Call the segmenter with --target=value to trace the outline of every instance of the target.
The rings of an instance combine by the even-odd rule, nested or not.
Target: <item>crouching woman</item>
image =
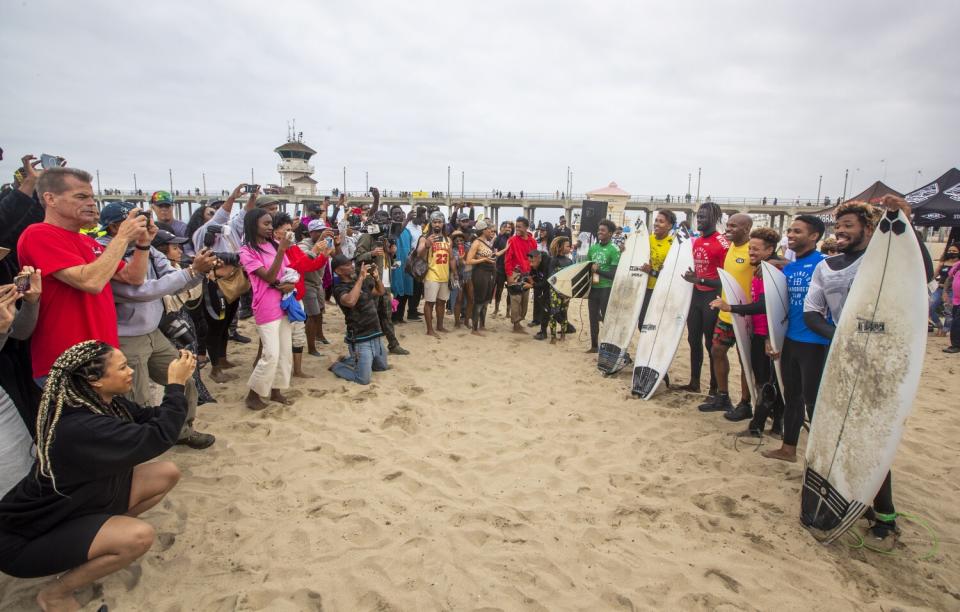
[[[168,382],[161,406],[147,409],[121,397],[132,389],[133,373],[121,351],[94,339],[75,345],[62,354],[54,364],[44,388],[37,419],[37,458],[31,472],[0,500],[0,571],[22,579],[60,574],[40,591],[36,599],[43,611],[79,610],[74,591],[125,567],[147,552],[154,541],[154,527],[136,517],[158,503],[176,485],[181,473],[171,461],[143,463],[157,457],[176,443],[188,409],[183,387],[197,365],[194,355],[185,350],[168,368]]]

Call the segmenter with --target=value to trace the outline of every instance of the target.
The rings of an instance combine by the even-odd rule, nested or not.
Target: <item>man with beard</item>
[[[851,286],[873,234],[881,212],[865,202],[854,201],[841,204],[836,211],[835,235],[840,255],[824,259],[815,269],[809,290],[804,301],[804,320],[810,328],[824,337],[832,340]],[[866,517],[872,521],[871,530],[874,537],[881,540],[897,532],[896,513],[893,502],[891,476],[889,471]],[[910,219],[910,207],[903,198],[887,194],[882,201],[882,205],[889,210],[902,210],[906,218]],[[933,267],[926,253],[924,259],[928,282],[933,279]],[[926,252],[921,243],[921,253]]]
[[[354,258],[360,265],[373,264],[385,291],[376,298],[381,330],[388,340],[388,351],[395,355],[408,355],[408,351],[401,347],[395,332],[391,317],[392,311],[391,276],[396,248],[389,239],[391,218],[388,212],[383,210],[376,210],[367,225],[366,231],[358,240]]]
[[[713,333],[719,313],[708,305],[720,295],[720,285],[718,268],[722,267],[730,243],[724,234],[718,233],[716,228],[722,213],[719,205],[707,201],[698,210],[696,217],[697,230],[701,235],[693,241],[694,270],[689,269],[684,273],[683,278],[694,285],[693,295],[687,319],[688,343],[690,348],[691,376],[690,382],[680,389],[696,393],[700,393],[700,375],[703,361],[704,347],[710,357],[710,375],[709,396],[714,397],[717,392],[717,384],[713,364],[712,347]]]
[[[829,340],[810,328],[805,321],[804,304],[815,269],[825,257],[815,248],[825,229],[822,221],[814,215],[801,215],[796,217],[787,231],[788,246],[795,254],[796,259],[783,268],[783,272],[786,277],[789,296],[788,325],[781,355],[768,351],[771,357],[780,359],[783,382],[784,411],[782,445],[780,449],[761,452],[764,457],[796,463],[796,448],[805,413],[811,416],[816,398],[828,349]]]
[[[735,409],[730,400],[728,390],[730,363],[727,355],[730,348],[736,346],[736,341],[731,313],[721,311],[714,329],[711,350],[711,361],[717,386],[717,394],[698,407],[701,412],[719,411],[730,412]],[[725,235],[730,244],[724,259],[723,269],[734,277],[746,296],[750,296],[750,287],[755,267],[751,265],[749,251],[749,242],[753,221],[750,215],[740,213],[730,216],[727,222]],[[737,421],[752,417],[750,393],[745,376],[741,370],[741,400],[736,408]]]

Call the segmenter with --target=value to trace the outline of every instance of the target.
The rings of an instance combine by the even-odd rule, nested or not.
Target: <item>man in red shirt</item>
[[[509,308],[514,333],[525,333],[520,323],[526,317],[529,289],[523,289],[522,277],[530,274],[530,264],[528,258],[530,252],[537,249],[537,241],[528,233],[529,221],[524,217],[518,217],[515,224],[516,234],[507,240],[507,250],[504,257],[504,265],[507,281],[510,304]]]
[[[28,226],[19,239],[17,249],[21,264],[32,266],[42,273],[44,289],[36,328],[31,339],[33,375],[41,384],[55,360],[68,348],[82,341],[96,339],[119,348],[116,310],[110,280],[137,285],[144,283],[152,235],[147,228],[147,218],[134,209],[120,225],[117,235],[106,248],[78,231],[98,221],[99,216],[93,194],[91,174],[75,168],[53,168],[43,172],[37,184],[37,192],[45,208],[44,222]],[[136,246],[129,265],[122,261],[129,246]]]
[[[729,245],[728,237],[716,231],[722,212],[717,203],[707,202],[699,207],[696,217],[697,230],[701,234],[693,241],[694,270],[688,269],[682,278],[694,284],[693,295],[687,319],[688,343],[690,348],[691,376],[690,383],[680,389],[700,393],[700,375],[703,361],[704,347],[710,358],[710,384],[709,391],[712,398],[717,392],[717,384],[713,366],[713,357],[711,352],[714,329],[716,325],[719,311],[710,308],[710,303],[720,297],[720,283],[718,269],[723,267],[724,261]]]

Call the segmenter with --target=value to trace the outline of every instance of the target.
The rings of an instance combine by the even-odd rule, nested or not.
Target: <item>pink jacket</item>
[[[949,270],[947,283],[952,282],[952,289],[953,293],[952,302],[952,306],[960,306],[960,261]]]

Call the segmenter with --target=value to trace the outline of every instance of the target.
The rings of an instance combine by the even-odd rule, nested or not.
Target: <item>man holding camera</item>
[[[446,303],[450,295],[450,282],[458,283],[456,267],[451,251],[451,242],[444,234],[444,217],[441,212],[435,211],[430,214],[429,233],[422,234],[417,246],[417,256],[427,260],[427,271],[424,277],[424,299],[426,304],[424,312],[427,334],[439,339],[439,332],[447,332],[443,325]],[[434,328],[433,319],[434,311],[436,316],[436,328]]]
[[[367,231],[358,240],[354,258],[359,264],[364,265],[372,263],[384,289],[384,293],[377,298],[377,308],[380,319],[380,327],[388,341],[388,352],[397,355],[408,355],[409,351],[401,347],[395,333],[391,317],[392,312],[391,275],[393,269],[396,244],[390,241],[388,236],[391,220],[388,211],[376,210],[367,226]]]
[[[133,371],[133,389],[126,397],[140,405],[151,405],[150,380],[161,385],[166,385],[169,364],[179,358],[179,352],[160,328],[164,313],[163,297],[175,294],[199,284],[206,273],[215,268],[220,261],[209,249],[201,249],[189,266],[180,270],[175,269],[160,251],[151,247],[146,250],[149,260],[145,282],[136,286],[112,281],[118,323],[119,345]],[[194,380],[191,376],[187,381],[185,391],[188,407],[188,414],[177,443],[197,449],[207,448],[215,442],[215,436],[193,430],[193,425],[198,403],[198,394]],[[102,207],[99,224],[107,233],[97,241],[107,247],[118,235],[122,221],[135,206],[128,202],[114,202]],[[156,225],[149,224],[147,230],[152,240],[158,233]]]
[[[20,264],[42,271],[44,297],[41,301],[37,325],[31,340],[33,376],[41,387],[55,360],[67,349],[82,341],[94,339],[119,347],[116,313],[110,279],[124,284],[138,285],[143,283],[147,270],[151,237],[147,231],[147,217],[131,210],[118,226],[116,237],[106,249],[91,238],[80,233],[80,229],[96,221],[98,214],[92,186],[92,175],[82,170],[71,168],[52,168],[44,171],[37,182],[37,192],[45,208],[44,222],[31,225],[21,235],[17,245]],[[125,263],[124,256],[130,245],[135,246],[133,256]]]
[[[525,333],[520,323],[526,316],[529,298],[529,288],[525,280],[529,275],[531,270],[528,256],[531,251],[537,250],[537,242],[529,232],[529,221],[524,217],[517,217],[515,225],[516,233],[507,240],[507,251],[504,257],[504,264],[507,275],[507,284],[510,303],[508,307],[513,325],[513,333]]]
[[[350,354],[334,362],[329,369],[338,377],[364,385],[369,384],[373,371],[384,371],[388,368],[387,355],[381,340],[380,316],[377,310],[377,299],[385,293],[380,276],[376,272],[376,266],[370,263],[360,265],[358,272],[353,261],[341,254],[334,257],[332,263],[334,271],[341,280],[333,289],[334,298],[344,314],[347,329],[346,338]]]

